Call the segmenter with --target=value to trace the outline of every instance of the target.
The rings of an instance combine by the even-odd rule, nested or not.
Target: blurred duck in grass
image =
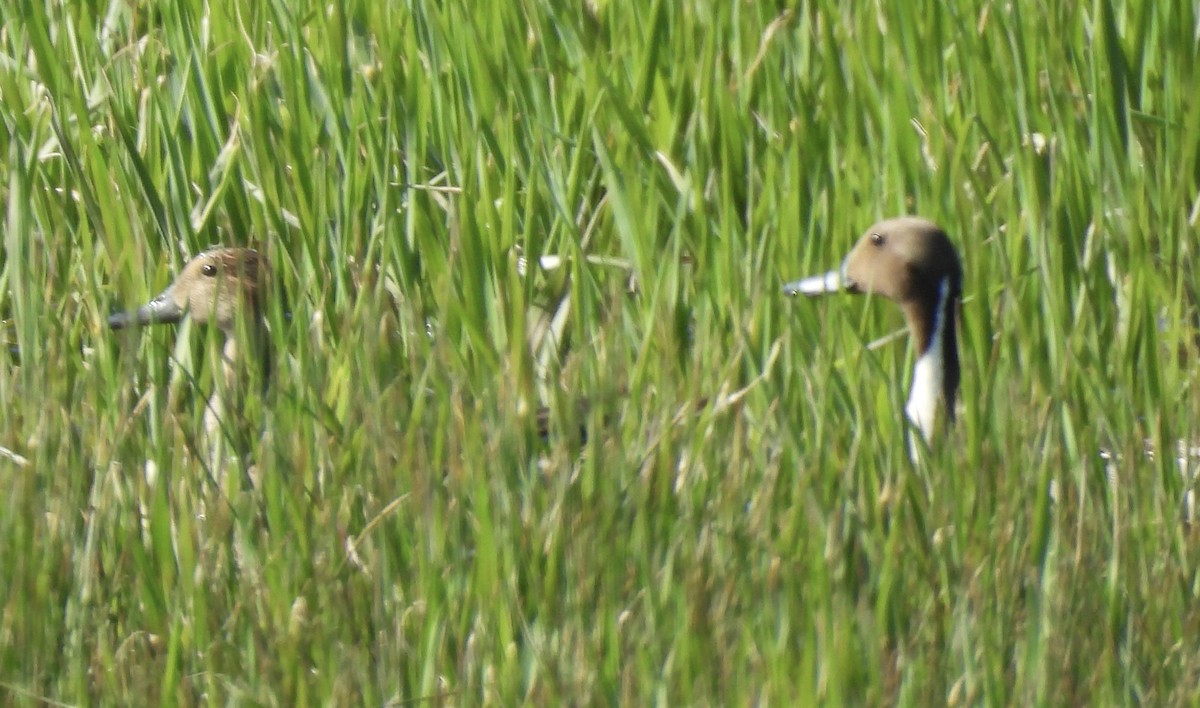
[[[214,330],[223,338],[218,367],[214,369],[213,390],[207,400],[197,397],[204,407],[203,426],[200,446],[210,470],[216,475],[231,458],[248,469],[244,480],[252,478],[253,466],[249,458],[254,438],[263,431],[263,424],[248,410],[255,393],[267,392],[273,357],[265,316],[268,270],[266,259],[256,250],[247,248],[215,247],[201,253],[188,262],[171,284],[157,296],[137,309],[110,315],[108,325],[115,330],[146,325],[179,323],[186,318],[196,325]]]
[[[960,376],[957,330],[963,274],[958,253],[943,229],[927,219],[905,216],[876,223],[863,234],[838,269],[789,283],[784,287],[786,294],[814,296],[834,292],[855,292],[881,296],[895,302],[903,311],[917,356],[905,413],[928,444],[933,444],[939,412],[947,427],[953,423]]]

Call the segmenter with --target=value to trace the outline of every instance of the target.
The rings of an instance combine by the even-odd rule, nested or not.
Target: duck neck
[[[225,382],[231,386],[244,375],[249,378],[251,383],[258,383],[265,389],[271,372],[272,358],[269,344],[270,340],[264,322],[260,317],[223,332],[225,340],[222,352],[222,365]]]
[[[960,377],[956,324],[956,308],[958,288],[949,278],[944,278],[933,297],[913,302],[905,307],[905,314],[917,353],[909,399],[905,410],[909,418],[928,442],[932,439],[939,402],[944,406],[947,424],[954,422],[954,408]]]

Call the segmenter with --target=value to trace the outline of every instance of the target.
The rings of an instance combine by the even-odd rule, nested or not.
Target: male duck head
[[[930,220],[910,216],[881,221],[866,231],[844,260],[841,269],[789,283],[783,288],[787,294],[817,295],[841,291],[879,295],[897,303],[903,310],[917,355],[910,395],[906,410],[907,415],[928,441],[932,439],[938,403],[944,404],[948,423],[954,419],[954,405],[960,380],[956,324],[963,274],[958,254],[944,231]]]
[[[265,275],[266,265],[259,253],[254,249],[216,247],[199,254],[186,265],[172,284],[148,303],[134,311],[113,314],[108,320],[109,326],[115,330],[130,326],[179,322],[185,315],[198,324],[210,324],[230,335],[234,330],[239,312],[256,319],[261,317],[261,278]]]

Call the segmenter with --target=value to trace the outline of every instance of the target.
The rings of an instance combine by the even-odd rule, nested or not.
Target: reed
[[[155,5],[0,2],[0,80],[5,218],[0,304],[8,353],[1,371],[0,696],[67,703],[492,704],[1179,704],[1197,701],[1197,541],[1177,513],[1190,484],[1171,449],[1200,438],[1194,260],[1200,143],[1195,6],[1187,3],[847,3],[819,0],[792,11],[767,3],[244,2],[184,0]],[[271,351],[270,435],[251,440],[262,484],[221,506],[189,447],[219,373],[222,337],[185,323],[131,334],[108,331],[110,313],[152,297],[196,254],[216,243],[261,249],[287,297],[264,308]],[[906,212],[928,216],[951,235],[963,261],[960,409],[946,442],[914,465],[906,450],[905,398],[913,362],[907,341],[868,346],[905,321],[883,298],[785,299],[782,284],[840,261],[867,224]],[[550,407],[548,442],[538,436],[539,407]]]

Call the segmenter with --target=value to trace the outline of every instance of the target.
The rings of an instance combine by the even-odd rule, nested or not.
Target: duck
[[[231,395],[243,388],[238,381],[238,370],[246,365],[241,356],[247,349],[253,353],[265,388],[271,369],[271,352],[266,331],[264,282],[269,276],[269,264],[257,250],[250,248],[214,246],[192,258],[168,287],[147,303],[133,310],[116,312],[108,317],[108,326],[113,330],[161,324],[176,324],[187,318],[197,325],[216,327],[224,336],[222,355],[222,383],[207,401],[204,425],[206,435],[211,441],[220,438],[221,418],[231,407],[220,389]],[[547,442],[551,439],[552,415],[549,407],[540,406],[534,414],[536,432],[540,439]],[[579,407],[580,416],[586,412],[589,404],[585,401]],[[586,442],[588,433],[581,425],[580,440]],[[245,322],[246,332],[238,333],[238,321]]]
[[[197,255],[187,263],[168,287],[147,303],[134,310],[117,312],[108,317],[108,326],[114,330],[140,326],[178,323],[186,318],[197,325],[217,328],[224,337],[221,355],[221,373],[205,409],[204,430],[210,453],[210,466],[219,468],[224,458],[222,442],[238,433],[244,394],[255,379],[265,388],[270,373],[271,361],[264,310],[268,266],[264,257],[254,248],[215,246]]]
[[[918,216],[902,216],[877,222],[864,232],[837,269],[785,283],[784,294],[814,297],[839,292],[858,293],[886,298],[898,305],[903,312],[916,357],[905,414],[929,446],[937,434],[939,409],[946,429],[953,424],[961,374],[957,333],[963,282],[963,270],[957,250],[945,230],[932,221]]]

